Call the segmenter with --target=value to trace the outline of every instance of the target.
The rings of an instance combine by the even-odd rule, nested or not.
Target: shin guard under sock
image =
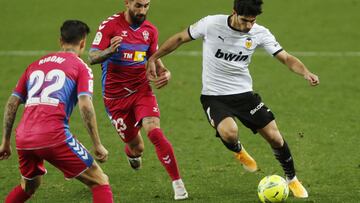
[[[155,147],[158,158],[162,164],[165,168],[172,180],[176,180],[180,179],[180,176],[178,168],[177,163],[173,150],[172,146],[165,136],[164,135],[161,129],[157,128],[155,128],[148,133],[148,137]]]
[[[289,148],[287,144],[284,139],[284,143],[282,147],[278,148],[273,148],[273,151],[276,158],[280,163],[285,173],[286,177],[290,180],[295,177],[295,173],[294,162]]]

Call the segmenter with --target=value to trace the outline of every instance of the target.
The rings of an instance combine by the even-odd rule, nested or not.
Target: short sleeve
[[[264,48],[267,53],[274,56],[278,53],[283,50],[281,46],[277,41],[272,33],[268,30],[266,30],[261,38],[262,40],[260,46]]]
[[[155,28],[154,28],[152,33],[151,36],[151,42],[147,55],[149,56],[148,58],[156,52],[158,48],[158,30]]]
[[[112,29],[111,23],[104,21],[99,27],[95,35],[95,37],[92,43],[91,49],[102,50],[103,50],[109,47],[110,45],[110,44]]]
[[[190,26],[188,29],[189,34],[192,39],[204,38],[206,31],[207,21],[208,17],[204,17],[197,22],[191,25]]]
[[[27,85],[28,77],[27,73],[28,71],[28,67],[24,72],[20,78],[13,91],[12,95],[19,97],[22,100],[23,104],[26,100],[27,96]]]
[[[82,61],[81,62],[79,69],[79,72],[77,84],[77,96],[86,95],[92,96],[93,94],[93,75],[92,71],[87,65],[87,64]]]

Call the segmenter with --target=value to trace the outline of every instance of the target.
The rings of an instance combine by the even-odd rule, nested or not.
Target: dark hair
[[[262,13],[262,9],[261,4],[262,6],[263,2],[262,0],[234,0],[234,6],[233,8],[237,14],[237,15],[246,16],[257,16],[261,14]]]
[[[66,20],[63,24],[60,29],[61,35],[61,39],[64,43],[73,44],[77,44],[83,39],[87,36],[86,35],[90,33],[90,29],[88,26],[88,25],[81,21],[77,20]]]

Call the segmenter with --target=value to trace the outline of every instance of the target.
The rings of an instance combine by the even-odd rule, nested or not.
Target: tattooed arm
[[[5,107],[4,115],[3,128],[3,132],[2,143],[0,147],[0,160],[7,159],[8,159],[11,154],[11,149],[10,142],[11,134],[16,115],[18,108],[21,103],[21,99],[15,96],[11,95],[9,98],[7,103]]]
[[[96,64],[101,63],[111,56],[112,54],[111,50],[112,49],[108,48],[104,50],[90,50],[89,53],[89,61],[91,65],[92,65]]]
[[[110,46],[107,49],[103,50],[90,50],[89,53],[89,61],[91,65],[101,63],[110,57],[116,52],[118,47],[119,47],[122,40],[122,37],[118,36],[116,36],[112,38],[110,42]]]
[[[79,105],[80,113],[82,118],[85,123],[86,128],[90,136],[94,146],[96,159],[101,162],[105,162],[106,161],[108,156],[108,152],[101,143],[97,127],[96,116],[92,101],[90,96],[84,95],[83,95],[79,97]]]

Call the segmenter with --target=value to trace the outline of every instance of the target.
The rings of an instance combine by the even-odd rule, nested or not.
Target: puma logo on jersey
[[[239,54],[229,53],[224,52],[220,49],[218,49],[215,55],[216,58],[223,59],[229,61],[246,61],[249,57],[249,55],[243,55],[242,52],[239,52]]]

